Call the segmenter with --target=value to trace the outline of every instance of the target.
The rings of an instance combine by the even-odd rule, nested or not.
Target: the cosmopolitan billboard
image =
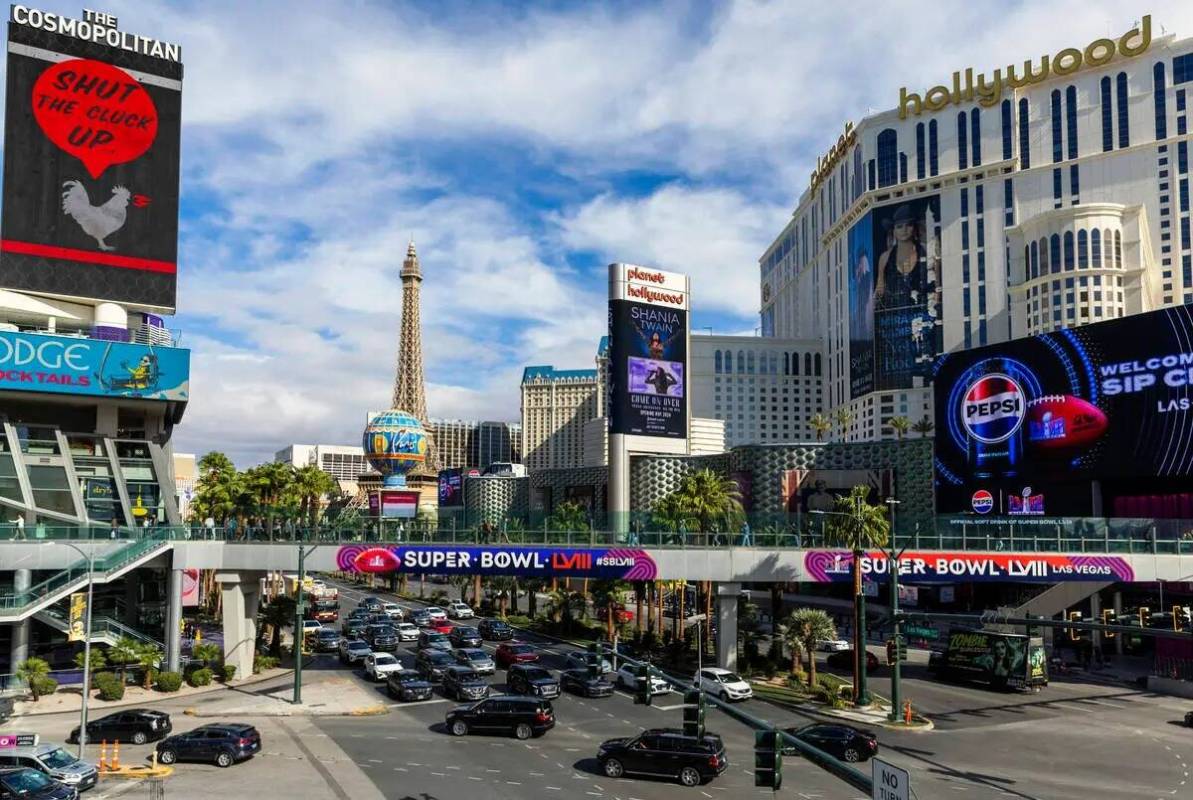
[[[935,382],[937,499],[942,511],[974,510],[980,513],[1078,513],[1093,480],[1119,484],[1160,479],[1169,481],[1167,488],[1141,487],[1156,494],[1172,490],[1172,483],[1193,473],[1193,309],[1181,306],[951,354],[939,360]],[[1066,498],[1064,492],[1084,494],[1084,498]]]
[[[179,46],[119,30],[115,16],[88,10],[78,20],[13,4],[9,21],[4,156],[3,224],[0,233],[0,287],[60,297],[103,300],[170,311],[175,308],[182,70]]]
[[[43,334],[31,334],[0,331],[0,390],[180,401],[189,400],[189,350]]]

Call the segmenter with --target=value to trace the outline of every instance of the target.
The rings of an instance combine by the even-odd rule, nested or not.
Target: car
[[[428,630],[424,630],[419,634],[418,641],[418,649],[436,649],[446,651],[452,651],[452,642],[448,635]]]
[[[598,765],[608,778],[617,779],[629,774],[669,777],[688,787],[698,786],[711,780],[726,770],[728,762],[721,736],[706,732],[703,737],[685,736],[680,729],[649,729],[634,737],[608,739],[600,745],[597,755]]]
[[[614,621],[618,624],[625,624],[631,622],[634,618],[634,613],[623,606],[618,605],[613,609],[614,617]],[[603,622],[607,621],[609,610],[607,606],[602,606],[597,609],[597,618]]]
[[[428,700],[433,696],[433,685],[418,672],[414,670],[402,669],[388,672],[386,676],[386,686],[387,692],[391,698],[405,702]]]
[[[436,622],[432,621],[428,628],[430,630],[440,634],[449,635],[454,629],[454,625],[451,623],[446,621],[442,622]]]
[[[419,627],[424,627],[429,626],[432,622],[430,614],[426,609],[417,609],[412,612],[410,619],[412,623]]]
[[[513,628],[504,621],[487,619],[482,619],[478,626],[478,632],[485,640],[494,641],[508,641],[514,638],[515,632]]]
[[[407,622],[401,622],[393,626],[401,642],[417,641],[421,632],[414,624]]]
[[[317,620],[311,619],[304,619],[302,625],[302,629],[304,640],[314,635],[323,627],[322,623]]]
[[[455,664],[451,654],[443,650],[431,649],[425,649],[418,652],[415,661],[415,667],[426,679],[434,682],[442,679],[444,669]]]
[[[467,627],[455,627],[449,635],[450,641],[457,647],[480,647],[483,642],[481,637],[475,628]]]
[[[94,786],[98,780],[98,770],[95,764],[81,760],[58,744],[47,742],[41,742],[28,746],[19,746],[10,749],[0,750],[0,767],[25,767],[37,770],[57,781],[81,792]]]
[[[506,678],[507,685],[511,691],[519,694],[534,695],[549,698],[559,697],[560,691],[560,685],[558,680],[546,669],[533,664],[526,663],[510,665]]]
[[[362,608],[370,612],[381,612],[384,606],[384,601],[377,597],[373,596],[366,596],[358,603],[357,607]]]
[[[309,607],[308,613],[312,619],[321,622],[334,622],[338,620],[339,612],[339,605],[337,601],[331,600],[320,599],[314,601]]]
[[[341,637],[333,628],[323,628],[315,634],[314,643],[314,648],[316,652],[334,652],[338,650]]]
[[[459,665],[455,665],[444,668],[442,683],[444,694],[461,701],[480,700],[489,695],[489,686],[482,676],[476,671],[467,666]]]
[[[816,646],[818,651],[832,653],[846,651],[851,649],[851,644],[848,640],[840,639],[827,639],[817,641]]]
[[[366,630],[365,636],[371,647],[375,651],[383,650],[392,652],[397,649],[399,641],[396,633],[390,625],[386,624],[370,625]]]
[[[454,736],[462,736],[471,733],[504,733],[523,740],[542,735],[555,725],[555,717],[552,705],[548,699],[502,695],[489,697],[474,704],[456,707],[446,713],[445,722],[447,731]]]
[[[79,791],[47,776],[38,770],[24,767],[20,768],[0,768],[0,800],[77,800]]]
[[[850,648],[849,650],[841,651],[830,654],[826,660],[827,665],[832,667],[852,670],[853,666],[854,651]],[[866,653],[866,668],[868,672],[876,670],[879,666],[879,662],[876,656],[867,650]]]
[[[455,601],[448,604],[447,611],[448,617],[455,619],[471,619],[475,617],[473,609],[465,603],[459,601]]]
[[[491,675],[495,673],[496,666],[494,660],[481,648],[461,648],[453,651],[452,654],[457,663],[471,668],[483,675]]]
[[[1184,719],[1184,724],[1189,727],[1193,727],[1193,711],[1190,711],[1185,714]]]
[[[252,725],[235,723],[217,723],[200,726],[186,733],[170,737],[158,743],[156,747],[158,763],[168,765],[181,761],[208,761],[225,768],[251,757],[261,750],[261,740],[258,732]]]
[[[433,606],[429,606],[425,609],[430,616],[432,622],[445,623],[448,621],[448,616],[446,611],[439,607]]]
[[[172,725],[169,714],[151,709],[133,708],[113,713],[87,722],[87,737],[89,742],[105,740],[142,744],[160,739],[170,734]],[[78,742],[79,727],[75,727],[67,741]]]
[[[564,661],[564,669],[587,669],[588,664],[587,659],[587,654],[583,652],[573,651],[566,655]],[[607,658],[601,655],[600,662],[601,670],[602,674],[608,674],[614,672],[612,662]]]
[[[498,646],[495,652],[495,660],[498,667],[506,668],[513,664],[520,663],[536,662],[540,660],[540,655],[533,646],[522,642],[510,641]]]
[[[384,680],[387,673],[403,669],[401,662],[394,655],[384,652],[368,654],[363,661],[364,672],[367,677],[375,681]]]
[[[630,692],[637,691],[637,681],[636,668],[629,664],[623,664],[616,674],[616,684]],[[662,695],[671,691],[671,685],[663,678],[652,672],[650,679],[650,692],[652,696]]]
[[[348,619],[341,623],[341,633],[346,637],[352,639],[359,638],[363,636],[367,626],[361,617],[354,619]]]
[[[342,639],[339,646],[339,657],[341,662],[345,664],[354,664],[362,661],[373,652],[371,647],[366,641],[358,639]]]
[[[364,619],[366,625],[393,625],[393,620],[386,613],[376,612],[367,615]]]
[[[704,668],[698,671],[696,684],[698,688],[726,702],[749,699],[753,697],[752,687],[738,675],[728,670],[720,668]]]
[[[589,675],[587,668],[581,669],[569,669],[561,671],[559,679],[561,690],[568,691],[578,695],[591,698],[612,696],[614,689],[613,685],[603,677],[593,677]]]
[[[389,618],[393,620],[400,620],[404,619],[405,613],[399,605],[391,602],[386,602],[382,608],[382,612]]]
[[[843,724],[831,723],[813,723],[800,727],[786,728],[784,732],[823,751],[840,760],[853,763],[866,761],[878,753],[878,743],[874,733]],[[784,755],[796,755],[798,750],[788,744],[783,747]]]

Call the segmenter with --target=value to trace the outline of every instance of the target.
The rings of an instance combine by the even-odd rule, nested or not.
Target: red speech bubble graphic
[[[34,85],[31,99],[35,118],[49,139],[60,148],[81,160],[93,179],[98,178],[109,166],[134,160],[147,151],[156,137],[158,124],[157,110],[150,95],[136,79],[117,67],[95,60],[75,59],[54,64],[41,73]]]

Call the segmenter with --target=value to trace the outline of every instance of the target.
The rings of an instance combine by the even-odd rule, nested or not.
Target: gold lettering
[[[914,109],[911,113],[918,116],[922,110],[922,101],[919,93],[908,93],[906,86],[900,89],[900,105],[899,116],[901,120],[906,118],[909,106]]]
[[[1032,69],[1032,61],[1029,59],[1024,62],[1024,75],[1021,79],[1015,76],[1013,64],[1008,66],[1007,83],[1015,89],[1028,84],[1041,82],[1047,77],[1049,65],[1049,57],[1044,55],[1041,59],[1041,68],[1038,73],[1034,73]]]
[[[942,109],[949,103],[950,99],[949,89],[941,84],[930,89],[926,92],[923,104],[929,111],[936,111]]]
[[[973,68],[966,68],[965,72],[966,84],[963,96],[967,102],[972,102],[974,95]]]
[[[959,104],[961,101],[960,78],[960,73],[955,71],[952,75],[952,89],[951,98],[953,104]]]
[[[1001,97],[1003,88],[1002,79],[1002,74],[1000,69],[995,69],[993,75],[992,81],[988,86],[985,75],[981,74],[977,75],[977,85],[976,90],[979,104],[985,107],[991,107],[997,104]]]
[[[1143,53],[1151,44],[1151,26],[1150,15],[1145,15],[1142,19],[1141,28],[1130,31],[1120,38],[1118,44],[1119,53],[1125,57],[1131,57]],[[1141,41],[1136,45],[1129,45],[1128,40],[1133,36],[1139,36]]]
[[[1053,62],[1053,72],[1057,75],[1066,75],[1081,69],[1083,57],[1081,51],[1074,48],[1067,48],[1057,53]]]
[[[1115,42],[1109,39],[1103,38],[1096,40],[1086,47],[1084,53],[1084,64],[1087,66],[1099,66],[1109,62],[1113,59],[1115,52]],[[1103,55],[1094,55],[1098,49],[1101,49]]]

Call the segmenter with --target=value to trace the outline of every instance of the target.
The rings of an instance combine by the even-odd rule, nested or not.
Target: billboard
[[[941,231],[939,195],[930,195],[876,208],[860,219],[848,232],[848,263],[850,363],[850,391],[852,399],[876,390],[908,389],[928,384],[935,359],[942,350],[941,287]]]
[[[935,382],[936,437],[935,456],[938,503],[942,512],[969,511],[978,493],[993,492],[999,514],[1089,513],[1091,481],[1127,483],[1172,478],[1176,483],[1142,487],[1159,495],[1193,473],[1193,324],[1193,308],[1180,306],[951,354],[939,360]]]
[[[463,471],[459,469],[445,469],[438,472],[438,485],[439,507],[455,507],[464,505],[462,487]]]
[[[63,394],[187,401],[189,397],[189,350],[46,334],[0,331],[0,390],[44,392]]]
[[[419,492],[412,490],[398,490],[382,489],[369,493],[368,499],[370,512],[370,516],[383,518],[412,519],[417,516],[419,497]]]
[[[457,546],[347,545],[340,547],[336,556],[337,570],[353,572],[378,573],[398,572],[414,574],[455,575],[512,575],[551,578],[595,578],[633,580],[655,580],[658,566],[646,551],[634,548],[588,548],[497,546]]]
[[[900,580],[915,584],[936,583],[955,584],[959,579],[971,582],[994,582],[1015,581],[1048,583],[1101,580],[1131,582],[1135,579],[1134,569],[1126,559],[1116,556],[1085,556],[1053,554],[1016,554],[932,551],[918,552],[908,551],[898,558]],[[852,582],[853,554],[847,550],[817,550],[804,553],[805,580],[816,582]],[[889,569],[887,554],[882,551],[865,551],[861,559],[861,571],[865,579],[883,581]]]
[[[615,299],[610,301],[609,313],[610,335],[610,433],[682,439],[687,438],[687,358],[688,316],[685,293],[673,294],[664,290],[641,295],[647,302]]]
[[[107,301],[171,311],[175,308],[182,68],[179,47],[118,30],[114,16],[87,10],[80,21],[14,4],[9,23],[4,154],[3,224],[0,228],[0,287],[61,297]]]
[[[895,496],[894,471],[889,469],[857,470],[821,470],[793,469],[783,471],[780,476],[780,496],[785,510],[790,513],[835,512],[837,498],[849,494],[855,486],[867,486],[871,489],[870,502],[880,502],[885,498]]]

